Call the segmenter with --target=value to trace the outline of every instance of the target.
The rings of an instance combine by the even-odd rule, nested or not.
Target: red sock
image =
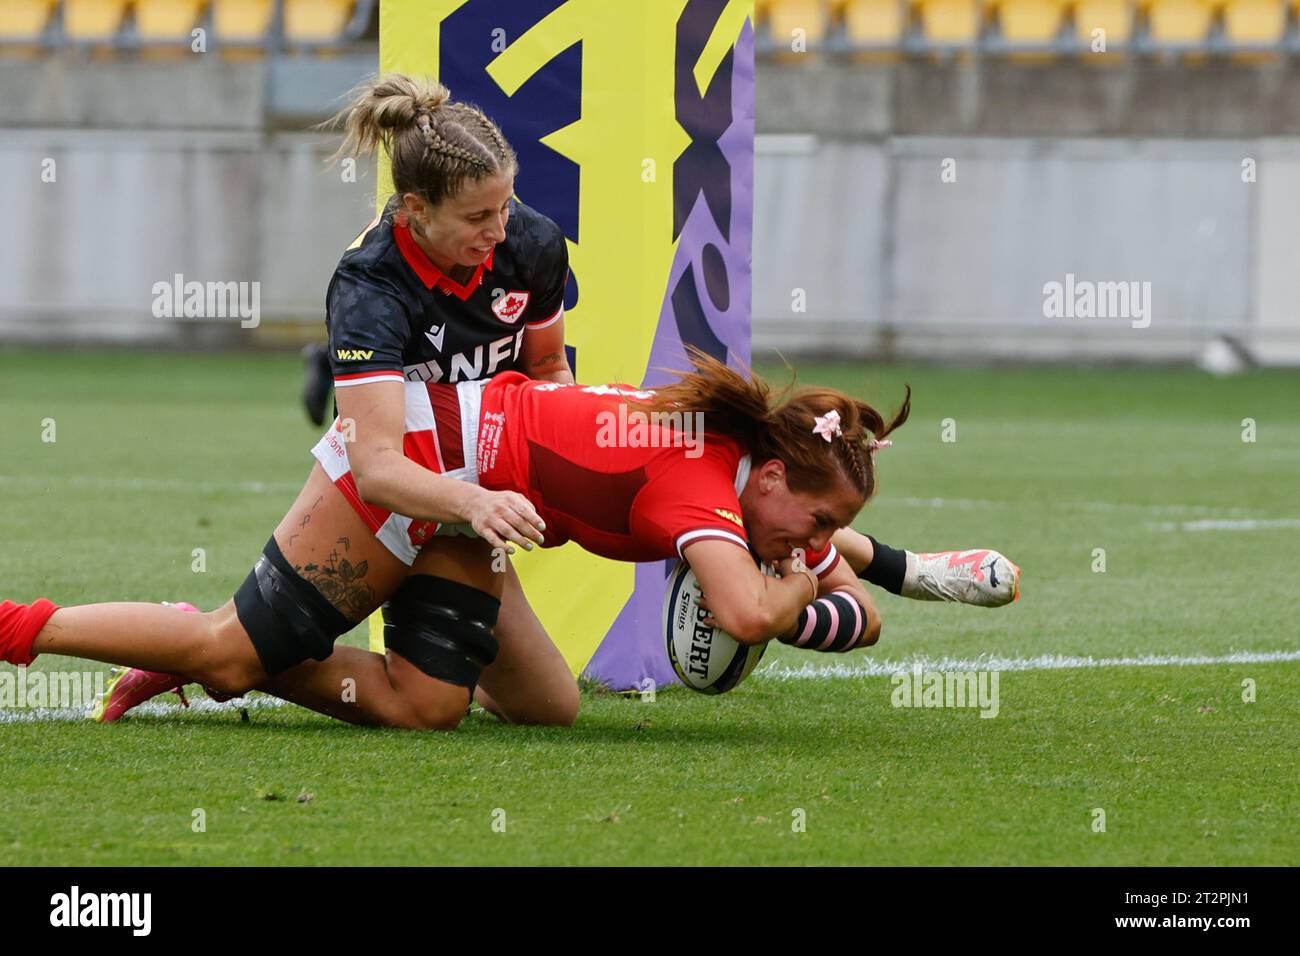
[[[12,664],[22,666],[30,664],[36,655],[32,653],[33,642],[48,620],[59,607],[45,598],[39,598],[31,605],[23,605],[8,601],[0,602],[0,659]]]

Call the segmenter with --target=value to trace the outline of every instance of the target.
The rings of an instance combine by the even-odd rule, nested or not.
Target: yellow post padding
[[[487,79],[509,97],[558,56],[581,42],[581,118],[541,138],[540,142],[580,166],[578,242],[569,241],[570,265],[580,291],[576,307],[566,313],[566,341],[576,348],[579,380],[589,383],[624,382],[638,384],[643,380],[676,249],[673,233],[673,166],[691,139],[677,121],[674,95],[677,24],[687,0],[568,0],[506,42],[486,66]],[[528,599],[575,673],[581,672],[633,590],[634,565],[602,560],[571,546],[515,556]],[[439,77],[441,21],[467,5],[489,8],[500,0],[380,0],[380,70]],[[703,90],[753,9],[752,0],[733,0],[721,17],[695,71],[694,80]],[[522,179],[516,186],[521,202],[545,208],[545,198],[526,195]],[[387,199],[392,184],[381,161],[379,205]],[[371,622],[372,649],[381,631]],[[510,139],[511,127],[495,116]],[[466,94],[452,87],[454,100]]]

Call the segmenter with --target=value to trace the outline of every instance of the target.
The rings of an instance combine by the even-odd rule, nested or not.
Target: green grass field
[[[989,545],[1005,551],[1024,568],[1022,601],[1000,611],[920,604],[880,594],[886,624],[880,645],[845,659],[774,647],[759,673],[721,699],[667,689],[653,703],[588,690],[574,729],[511,728],[477,713],[451,735],[356,729],[291,706],[153,715],[101,726],[29,709],[0,710],[0,859],[9,864],[263,864],[736,863],[1196,865],[1300,863],[1300,670],[1294,549],[1300,527],[1300,375],[1264,372],[1221,381],[1190,371],[938,370],[804,364],[800,381],[832,384],[891,407],[906,380],[914,387],[914,417],[879,460],[882,487],[857,526],[913,551]],[[0,597],[22,601],[189,600],[207,609],[228,600],[307,474],[315,436],[296,403],[301,371],[294,355],[155,355],[0,352]],[[936,668],[999,670],[1000,710],[893,708],[890,670],[919,659]],[[98,668],[65,658],[41,658],[44,670]],[[194,548],[206,550],[206,572],[191,570]],[[956,441],[943,441],[943,420],[954,419]],[[1255,442],[1242,441],[1245,418],[1255,421]],[[1062,667],[1077,657],[1103,666]],[[207,831],[190,828],[201,807]]]

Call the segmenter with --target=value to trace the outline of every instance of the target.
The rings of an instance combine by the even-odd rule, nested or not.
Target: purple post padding
[[[681,328],[697,330],[690,317],[679,315],[673,301],[688,301],[693,316],[703,315],[716,346],[724,346],[729,364],[750,362],[754,116],[754,37],[752,24],[747,18],[738,37],[731,60],[731,122],[716,142],[730,172],[730,225],[725,237],[702,191],[697,195],[682,228],[643,382],[648,387],[671,380],[670,370],[686,367]],[[644,689],[647,678],[659,687],[676,682],[660,629],[667,574],[675,562],[637,564],[633,592],[585,669],[585,676],[604,682],[615,690]],[[719,278],[720,266],[725,266],[725,281]],[[692,284],[697,295],[686,294]]]

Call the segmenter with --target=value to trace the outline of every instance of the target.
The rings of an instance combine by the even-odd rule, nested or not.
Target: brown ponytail
[[[785,463],[788,484],[792,491],[811,493],[830,491],[841,476],[862,494],[864,502],[874,494],[876,485],[871,439],[883,439],[904,423],[910,412],[910,386],[900,407],[888,421],[874,408],[835,389],[819,387],[793,389],[793,383],[772,404],[771,387],[756,375],[748,379],[721,362],[694,348],[687,348],[693,371],[681,373],[678,382],[655,390],[654,398],[638,403],[650,411],[703,413],[704,430],[732,438],[749,450],[756,464],[775,458]],[[832,409],[839,413],[841,433],[829,442],[813,431],[818,416],[825,416]]]
[[[331,159],[369,156],[382,146],[390,157],[393,182],[397,195],[413,192],[433,205],[457,193],[465,181],[481,179],[498,173],[512,177],[517,174],[517,158],[498,127],[475,106],[451,101],[448,89],[434,80],[389,73],[366,81],[352,91],[350,103],[321,127],[344,129],[344,141]]]

